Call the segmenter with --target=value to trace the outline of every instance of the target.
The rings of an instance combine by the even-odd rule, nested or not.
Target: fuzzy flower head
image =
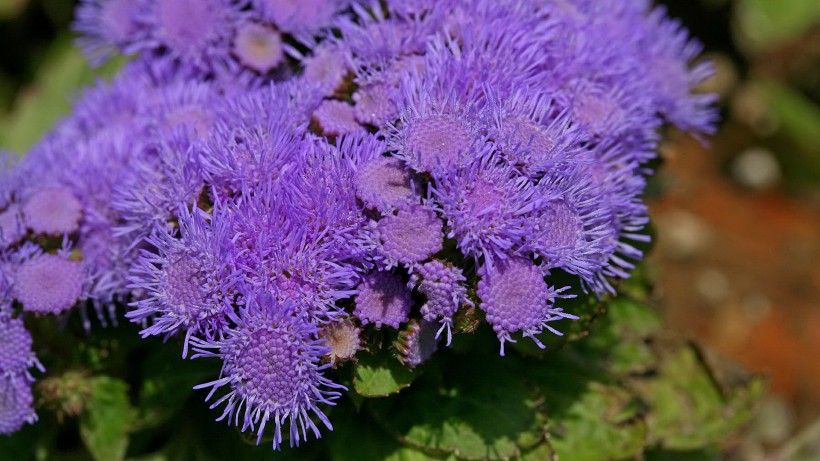
[[[399,159],[384,156],[386,144],[375,136],[369,135],[361,136],[348,136],[337,142],[340,152],[350,163],[354,171],[353,178],[357,198],[361,200],[366,208],[373,209],[383,213],[389,212],[420,200],[416,193],[420,187],[417,179],[403,164]]]
[[[399,351],[401,361],[411,368],[414,368],[430,358],[438,348],[438,333],[440,330],[436,323],[424,320],[420,321],[413,320],[400,334],[396,346]]]
[[[5,435],[11,434],[17,431],[26,423],[32,424],[38,419],[33,407],[33,398],[30,380],[22,370],[18,370],[0,374],[0,434]]]
[[[355,326],[352,321],[346,319],[330,323],[324,327],[319,336],[325,340],[327,345],[330,349],[326,356],[329,360],[331,364],[352,359],[360,348],[360,337],[361,329]]]
[[[357,122],[353,106],[343,101],[335,100],[325,100],[319,106],[313,114],[313,119],[319,127],[325,136],[333,136],[361,132],[363,131],[363,127]]]
[[[12,290],[12,294],[23,306],[24,310],[39,314],[58,314],[70,308],[82,298],[85,279],[85,272],[80,262],[70,261],[63,256],[50,254],[40,254],[23,263],[16,271],[15,280]]]
[[[184,357],[187,353],[188,339],[193,335],[201,335],[208,339],[219,336],[233,316],[232,293],[236,279],[229,267],[231,261],[228,244],[228,223],[219,221],[215,227],[209,222],[209,218],[199,209],[189,212],[182,206],[178,212],[180,231],[180,239],[162,231],[156,232],[148,238],[147,242],[156,252],[144,251],[132,268],[130,277],[131,287],[139,295],[131,305],[134,309],[125,315],[134,322],[149,320],[150,325],[141,332],[143,337],[154,335],[168,336],[184,332],[186,336]]]
[[[321,45],[315,49],[312,55],[303,59],[303,78],[306,83],[316,87],[319,92],[324,96],[330,96],[342,83],[349,70],[347,64],[344,50],[338,46]]]
[[[171,58],[177,59],[202,71],[210,71],[222,59],[226,58],[232,29],[237,19],[237,7],[229,0],[165,0],[152,3],[148,15],[150,19],[152,41],[155,48],[165,50]]]
[[[39,190],[28,198],[22,208],[26,223],[35,233],[40,233],[56,235],[77,231],[82,214],[82,205],[72,191],[65,187],[51,187]]]
[[[544,347],[536,337],[545,328],[558,335],[562,334],[550,326],[549,322],[565,318],[577,319],[577,317],[563,312],[561,308],[554,307],[556,296],[564,289],[556,290],[545,283],[543,270],[527,258],[513,256],[495,263],[492,271],[488,270],[488,266],[482,266],[479,270],[480,280],[477,287],[477,293],[481,301],[480,307],[486,314],[487,321],[491,324],[501,343],[501,355],[504,356],[504,343],[508,341],[513,342],[510,334],[521,331],[524,337],[531,337],[539,347]]]
[[[491,156],[488,161],[477,162],[468,167],[451,170],[439,179],[433,189],[433,194],[440,206],[449,228],[448,237],[455,238],[463,254],[476,258],[500,256],[519,247],[531,230],[531,214],[539,200],[530,181],[519,174],[508,165],[495,163]]]
[[[400,209],[395,214],[391,214],[381,219],[375,225],[375,239],[377,243],[378,258],[384,261],[388,268],[399,264],[407,266],[426,260],[443,248],[443,223],[435,212],[420,205],[415,205]]]
[[[436,335],[437,339],[446,327],[447,333],[447,346],[451,345],[453,317],[458,309],[462,304],[472,304],[467,297],[467,288],[465,284],[466,280],[461,269],[441,260],[433,260],[426,263],[418,265],[412,277],[410,282],[418,282],[417,290],[426,297],[426,302],[421,308],[421,313],[424,319],[429,322],[440,321],[441,325]]]
[[[479,132],[480,127],[479,120],[470,100],[466,100],[459,89],[452,85],[438,84],[429,89],[421,73],[407,78],[403,85],[404,92],[399,104],[401,115],[399,123],[390,127],[388,140],[390,147],[396,151],[396,155],[418,172],[437,172],[466,164],[473,159],[471,151],[477,143],[484,142]]]
[[[293,33],[305,33],[314,32],[321,28],[329,25],[335,13],[344,5],[344,1],[336,0],[252,0],[253,6],[265,19],[275,23],[280,30]]]
[[[255,22],[247,21],[238,26],[233,41],[233,53],[240,64],[262,74],[268,73],[284,60],[284,54],[281,35],[271,26]]]
[[[377,271],[364,276],[358,288],[358,294],[356,295],[354,315],[365,325],[372,323],[379,329],[384,325],[398,328],[400,324],[407,321],[412,304],[411,293],[400,276],[392,272],[384,271]]]
[[[219,419],[240,426],[241,431],[254,431],[257,435],[257,444],[261,440],[269,423],[274,424],[273,449],[279,449],[282,442],[282,427],[289,432],[291,447],[307,437],[309,428],[318,439],[320,432],[310,413],[330,430],[332,426],[318,404],[332,404],[340,394],[332,389],[345,389],[322,376],[322,370],[329,365],[320,366],[320,359],[329,351],[324,340],[316,339],[320,329],[294,312],[291,305],[277,303],[270,295],[251,295],[241,313],[241,317],[236,327],[227,331],[219,341],[206,342],[196,339],[194,343],[195,357],[218,357],[224,362],[219,379],[196,386],[196,388],[212,388],[206,399],[210,400],[218,389],[228,385],[228,392],[214,403],[211,408],[227,403]]]
[[[146,31],[144,25],[140,23],[139,17],[143,12],[146,2],[142,0],[82,0],[76,10],[73,29],[81,35],[76,41],[93,63],[98,64],[103,62],[119,50],[127,53],[131,51],[136,41],[143,39]]]
[[[4,313],[0,313],[0,375],[13,370],[25,370],[37,362],[32,350],[32,339],[31,335],[20,318],[14,318]]]
[[[0,213],[0,249],[8,247],[19,241],[25,234],[25,228],[24,219],[19,207],[15,204]]]

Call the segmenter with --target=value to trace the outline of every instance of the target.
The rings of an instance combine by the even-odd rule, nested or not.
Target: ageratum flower
[[[536,338],[545,328],[558,335],[562,334],[548,323],[564,318],[577,319],[578,317],[565,312],[554,305],[557,297],[566,287],[557,290],[547,285],[543,270],[527,258],[516,256],[494,262],[492,271],[488,270],[488,265],[480,266],[478,274],[481,278],[477,286],[477,295],[481,300],[480,307],[486,314],[486,318],[496,333],[501,344],[500,355],[504,355],[504,342],[516,342],[511,338],[512,333],[521,332],[524,337],[530,337],[541,349],[545,346]]]
[[[388,140],[388,147],[396,152],[395,156],[403,160],[418,173],[430,172],[437,174],[448,169],[465,165],[473,161],[472,151],[483,144],[484,139],[479,131],[480,125],[479,117],[470,101],[464,101],[464,90],[459,88],[454,84],[431,85],[425,74],[418,74],[408,78],[403,83],[403,94],[399,104],[401,116],[399,124],[389,125]]]
[[[383,262],[388,269],[398,265],[402,265],[409,268],[414,264],[428,259],[443,248],[443,223],[434,211],[421,205],[415,205],[400,209],[394,214],[389,214],[373,224],[376,253],[375,258]]]
[[[24,310],[39,314],[59,314],[75,305],[84,295],[84,285],[86,276],[83,266],[80,262],[70,261],[64,255],[44,254],[39,254],[21,264],[15,273],[12,294],[22,305]]]
[[[410,368],[414,368],[430,358],[438,348],[438,332],[441,331],[436,323],[426,320],[418,321],[414,320],[400,333],[396,346],[400,354],[400,360]]]
[[[5,312],[0,311],[0,376],[4,375],[8,373],[28,369],[35,366],[42,371],[43,368],[32,351],[32,338],[30,333],[26,328],[21,318],[15,318]]]
[[[541,200],[531,182],[525,177],[520,175],[508,164],[500,163],[492,153],[491,146],[487,146],[479,156],[483,158],[466,167],[453,169],[441,176],[432,188],[433,196],[440,205],[442,214],[448,225],[448,238],[455,238],[462,254],[476,258],[503,258],[505,254],[516,250],[533,231],[533,214]]]
[[[560,268],[578,276],[586,283],[592,283],[596,275],[613,250],[609,237],[608,220],[609,216],[604,204],[603,191],[591,182],[589,177],[583,174],[577,166],[570,165],[565,168],[551,172],[542,179],[535,188],[539,203],[531,217],[534,227],[526,237],[527,242],[524,246],[543,258],[547,268]]]
[[[322,371],[331,364],[320,365],[321,358],[330,351],[323,339],[316,339],[320,329],[298,314],[292,303],[278,303],[272,295],[250,294],[245,297],[247,303],[241,310],[237,325],[225,331],[222,339],[209,341],[192,338],[195,357],[218,357],[224,362],[219,379],[195,386],[196,389],[211,388],[205,401],[210,401],[219,389],[227,386],[227,393],[213,403],[211,409],[225,403],[225,409],[216,421],[225,420],[243,430],[257,433],[257,444],[260,442],[269,423],[274,424],[273,449],[280,449],[283,425],[289,434],[291,447],[308,438],[308,429],[318,438],[321,432],[312,416],[331,431],[332,425],[318,404],[331,405],[345,387],[334,383],[322,375]]]
[[[26,423],[32,424],[38,419],[33,407],[33,397],[31,387],[31,382],[25,370],[11,370],[0,375],[0,434],[11,434],[17,431]]]
[[[214,71],[225,65],[225,61],[229,58],[230,40],[232,32],[240,16],[239,6],[230,0],[151,0],[145,15],[149,30],[149,38],[139,45],[140,51],[148,53],[165,52],[170,59],[177,60],[205,73]]]
[[[411,278],[411,284],[417,284],[417,290],[425,296],[426,302],[421,308],[421,314],[426,321],[431,322],[439,321],[441,325],[435,336],[436,340],[446,328],[447,334],[447,346],[451,344],[452,336],[453,317],[461,305],[472,305],[467,296],[466,280],[461,269],[445,261],[435,259],[416,267]]]
[[[290,33],[313,33],[322,28],[330,26],[336,13],[345,7],[349,0],[252,0],[253,8],[260,13],[263,18],[277,25],[280,30]]]
[[[22,210],[27,226],[36,233],[57,235],[74,232],[78,229],[82,213],[82,205],[71,190],[65,187],[58,186],[40,189],[27,198],[23,205]]]
[[[141,332],[142,337],[157,335],[165,337],[185,333],[184,358],[187,354],[188,344],[192,336],[199,335],[209,340],[220,336],[224,330],[235,318],[233,310],[234,292],[237,276],[231,271],[233,261],[229,240],[230,224],[223,220],[213,220],[197,207],[190,212],[183,205],[177,212],[179,227],[179,237],[160,228],[146,239],[151,250],[142,250],[140,257],[131,269],[129,287],[135,291],[136,299],[130,303],[132,310],[125,315],[132,321],[150,323]]]
[[[246,20],[238,25],[232,42],[232,50],[233,54],[241,65],[261,74],[266,74],[272,70],[284,60],[284,54],[281,35],[276,29],[267,24]]]
[[[378,329],[385,325],[398,328],[400,324],[407,321],[412,304],[411,294],[405,283],[399,275],[388,271],[376,271],[364,276],[358,288],[358,293],[355,298],[355,304],[354,315],[365,325],[373,323]]]
[[[354,172],[353,177],[356,197],[361,200],[366,208],[373,209],[385,214],[397,209],[421,201],[416,191],[420,188],[418,180],[411,172],[407,170],[399,159],[385,156],[386,144],[375,136],[363,135],[361,136],[347,136],[337,140],[339,151],[349,161]]]
[[[363,132],[363,127],[357,122],[353,106],[343,101],[335,100],[325,100],[319,106],[313,114],[313,119],[320,129],[323,134],[327,137],[345,134],[350,134]]]
[[[117,52],[128,54],[134,51],[134,45],[145,39],[146,27],[140,20],[146,6],[147,2],[143,0],[82,0],[76,8],[74,22],[72,26],[73,30],[79,34],[77,43],[93,64],[101,64]]]
[[[24,219],[19,207],[15,203],[0,213],[0,250],[15,244],[25,235],[25,227]]]

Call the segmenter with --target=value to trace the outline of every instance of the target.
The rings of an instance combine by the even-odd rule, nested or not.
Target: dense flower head
[[[553,305],[558,293],[564,289],[556,290],[546,284],[544,270],[527,258],[519,257],[511,257],[494,264],[493,270],[488,270],[488,266],[482,266],[479,271],[480,279],[477,286],[477,294],[481,301],[480,307],[486,314],[487,321],[491,324],[501,343],[501,355],[504,355],[504,345],[506,341],[514,342],[511,337],[512,333],[521,332],[523,336],[532,338],[539,347],[544,347],[535,336],[541,333],[545,328],[556,334],[561,335],[548,323],[563,318],[578,318]]]
[[[400,358],[408,367],[414,368],[429,359],[438,348],[438,333],[440,329],[437,323],[425,320],[417,321],[414,320],[401,332],[399,338],[397,346],[401,355]]]
[[[100,63],[106,60],[118,51],[129,53],[133,51],[134,45],[146,34],[146,26],[140,22],[140,17],[143,13],[147,3],[143,0],[82,0],[77,7],[73,29],[80,34],[76,41],[93,63]]]
[[[284,54],[281,37],[278,31],[272,26],[256,22],[246,21],[238,26],[232,42],[232,50],[239,63],[257,72],[264,74],[272,70],[284,60]]]
[[[355,306],[354,315],[365,325],[372,323],[379,329],[384,325],[398,328],[400,324],[407,321],[412,304],[411,293],[399,274],[388,271],[376,271],[364,276],[358,287],[358,292],[355,298]]]
[[[24,370],[15,370],[10,372],[0,374],[0,434],[4,435],[14,433],[27,423],[34,423],[38,419],[33,407],[34,401],[31,386],[31,381]]]
[[[129,276],[130,286],[135,292],[132,308],[125,316],[134,321],[147,321],[148,325],[141,332],[143,337],[154,335],[169,336],[184,333],[186,338],[184,356],[187,352],[188,339],[195,334],[210,340],[217,337],[235,316],[233,310],[234,290],[238,277],[231,270],[233,261],[228,239],[229,224],[224,221],[213,222],[205,213],[198,209],[189,211],[183,207],[177,212],[179,227],[178,235],[173,231],[158,229],[147,238],[150,250],[143,249]]]
[[[434,260],[418,265],[410,281],[417,282],[417,290],[426,297],[426,302],[421,308],[421,314],[425,320],[429,322],[440,321],[441,325],[436,334],[436,339],[445,328],[447,332],[447,345],[449,346],[452,339],[452,333],[453,317],[461,305],[472,304],[467,297],[466,278],[460,268],[446,262],[434,259]]]
[[[317,339],[318,327],[297,314],[290,303],[279,304],[271,295],[251,294],[246,296],[247,302],[241,312],[237,326],[226,331],[223,337],[217,341],[193,340],[195,357],[219,357],[224,363],[219,379],[196,386],[196,388],[211,388],[207,400],[211,399],[216,391],[224,386],[228,386],[228,392],[210,407],[214,408],[225,403],[225,409],[218,419],[239,426],[241,431],[251,431],[257,433],[257,444],[261,440],[269,423],[274,424],[273,448],[278,449],[282,442],[282,427],[289,432],[291,447],[308,438],[308,429],[318,438],[321,432],[309,413],[315,415],[321,424],[332,430],[332,425],[317,404],[331,404],[341,394],[333,389],[345,389],[322,376],[322,370],[329,365],[320,365],[321,357],[329,351],[324,340]]]
[[[29,368],[36,360],[32,351],[32,345],[33,341],[30,333],[26,328],[22,319],[12,317],[6,313],[0,312],[0,376],[11,370],[24,370]]]
[[[384,262],[388,268],[401,264],[410,268],[413,264],[428,259],[443,248],[443,223],[434,211],[421,205],[415,205],[400,209],[394,214],[389,214],[374,224],[374,239],[376,243],[376,258]]]
[[[27,198],[22,208],[27,226],[36,233],[54,234],[70,233],[78,229],[82,213],[82,205],[69,188],[59,187],[44,188],[39,190]]]
[[[64,255],[40,254],[23,263],[16,271],[12,294],[22,305],[24,310],[39,314],[58,314],[70,308],[83,297],[85,278],[85,274],[82,264],[76,261],[70,261]]]
[[[21,239],[25,234],[25,227],[24,218],[19,206],[13,204],[0,213],[0,249],[13,245]]]

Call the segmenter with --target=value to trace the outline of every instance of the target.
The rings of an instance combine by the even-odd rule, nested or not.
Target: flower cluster
[[[273,425],[273,446],[294,445],[332,424],[320,407],[333,404],[343,387],[333,382],[330,369],[354,357],[376,330],[392,337],[404,364],[415,368],[435,353],[446,330],[446,347],[461,333],[452,319],[466,306],[477,307],[498,337],[501,350],[518,335],[537,340],[545,329],[557,334],[556,322],[577,317],[562,307],[561,299],[575,295],[551,280],[557,271],[576,277],[583,290],[599,295],[614,291],[613,280],[626,277],[642,255],[638,243],[645,241],[646,208],[641,200],[648,160],[653,158],[665,122],[700,135],[713,131],[713,97],[692,91],[711,72],[708,64],[692,63],[701,49],[680,25],[646,0],[622,2],[527,0],[447,0],[441,1],[291,0],[81,0],[75,20],[80,44],[94,63],[120,52],[133,57],[116,78],[85,90],[72,112],[23,158],[0,171],[0,294],[0,335],[7,344],[0,359],[0,432],[10,432],[32,418],[29,367],[38,365],[20,315],[67,314],[76,305],[90,327],[86,309],[91,305],[102,323],[117,320],[116,305],[129,305],[126,318],[143,326],[142,336],[183,337],[183,357],[215,357],[224,362],[220,376],[204,384],[213,407],[224,406],[219,419],[262,437]]]

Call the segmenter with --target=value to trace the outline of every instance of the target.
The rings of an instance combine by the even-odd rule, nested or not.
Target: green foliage
[[[355,367],[353,382],[354,389],[360,395],[366,397],[381,397],[396,393],[410,385],[416,376],[414,372],[403,365],[387,351],[380,351],[379,353],[362,355]]]
[[[128,443],[128,431],[136,413],[130,404],[127,392],[129,387],[123,381],[105,376],[97,376],[91,383],[91,394],[84,411],[80,416],[80,437],[95,461],[119,461],[124,459]]]
[[[820,3],[815,0],[738,0],[735,5],[736,11],[736,29],[738,33],[737,41],[749,51],[757,51],[773,48],[804,33],[820,21]]]

